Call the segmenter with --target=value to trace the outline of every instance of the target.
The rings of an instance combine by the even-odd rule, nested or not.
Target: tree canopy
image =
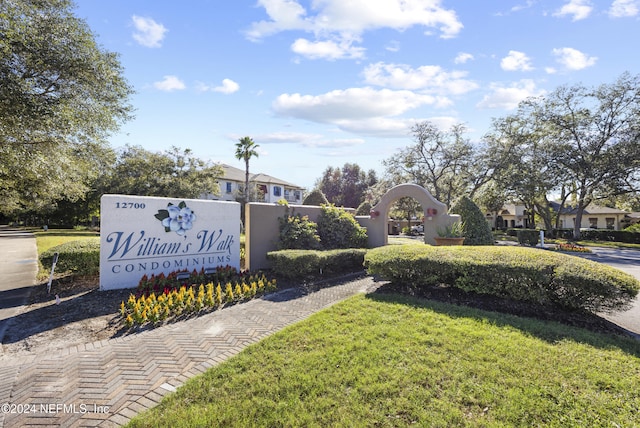
[[[329,166],[324,172],[322,177],[316,182],[316,188],[322,191],[329,202],[342,207],[356,208],[364,201],[366,192],[369,187],[375,185],[378,180],[374,170],[364,171],[355,163],[345,163],[342,168]]]
[[[69,0],[9,0],[0,3],[0,154],[2,161],[0,168],[0,195],[4,203],[0,206],[0,213],[9,214],[40,209],[60,199],[77,199],[86,192],[95,167],[95,154],[103,151],[106,137],[131,117],[132,109],[128,101],[132,89],[124,78],[117,54],[105,50],[96,43],[95,37],[85,22],[73,15],[73,3]]]
[[[505,165],[510,165],[497,175],[502,183],[513,191],[513,195],[523,201],[543,201],[543,206],[536,206],[536,211],[544,217],[546,195],[552,191],[560,192],[564,199],[573,193],[577,203],[574,230],[574,237],[579,238],[582,215],[586,207],[595,200],[637,192],[640,186],[640,77],[624,73],[615,82],[594,87],[587,87],[581,84],[560,87],[548,95],[523,101],[515,114],[495,122],[490,137],[493,156],[506,160]]]
[[[183,150],[175,146],[163,153],[149,151],[139,146],[128,146],[121,153],[108,181],[103,189],[103,193],[114,193],[131,195],[185,198],[197,198],[207,193],[219,194],[219,185],[217,181],[223,174],[222,168],[207,162],[194,156],[189,148]]]
[[[383,162],[388,175],[394,177],[395,182],[411,182],[422,186],[429,190],[436,199],[448,205],[459,196],[465,194],[473,195],[490,177],[491,168],[479,161],[482,150],[478,147],[471,144],[464,136],[466,129],[463,125],[459,124],[452,127],[446,132],[441,131],[436,125],[428,121],[424,121],[415,124],[411,129],[414,140],[414,144],[407,147]]]

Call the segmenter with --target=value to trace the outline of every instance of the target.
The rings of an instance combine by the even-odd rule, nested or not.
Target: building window
[[[615,218],[607,218],[605,219],[606,223],[606,228],[611,230],[615,229]]]
[[[282,188],[278,186],[274,186],[273,191],[273,195],[277,197],[280,197],[282,194]]]
[[[294,197],[296,201],[302,200],[301,199],[301,195],[300,191],[296,190],[295,192],[294,190]]]
[[[232,183],[230,182],[226,182],[226,193],[232,193]]]
[[[597,229],[598,225],[598,219],[596,218],[589,218],[589,222],[590,228]]]

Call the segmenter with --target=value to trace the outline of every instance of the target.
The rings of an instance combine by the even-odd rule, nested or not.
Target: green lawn
[[[409,426],[636,426],[640,424],[640,342],[620,337],[609,337],[558,324],[394,295],[359,295],[331,307],[244,350],[241,354],[189,381],[175,393],[166,397],[160,405],[140,415],[131,422],[131,427],[256,426],[260,427]]]
[[[44,251],[67,242],[85,239],[99,239],[99,233],[87,230],[65,229],[50,229],[47,231],[39,230],[34,232],[36,239],[36,243],[38,255],[39,257]],[[51,266],[43,266],[38,260],[39,270],[37,277],[38,280],[43,280],[49,277]]]
[[[91,239],[99,237],[99,233],[93,231],[69,229],[51,229],[47,231],[42,231],[42,230],[34,232],[36,239],[37,250],[39,255],[50,248],[71,241],[83,239]]]

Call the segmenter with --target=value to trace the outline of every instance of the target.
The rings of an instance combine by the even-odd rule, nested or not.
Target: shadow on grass
[[[398,303],[431,310],[455,318],[469,318],[483,321],[499,327],[512,327],[549,343],[554,343],[564,340],[570,340],[603,349],[617,348],[633,356],[640,357],[640,341],[630,335],[634,334],[596,315],[582,312],[568,312],[559,308],[547,307],[470,293],[448,287],[442,287],[425,290],[419,295],[414,295],[391,284],[387,283],[380,286],[375,292],[367,294],[367,298],[377,301]]]

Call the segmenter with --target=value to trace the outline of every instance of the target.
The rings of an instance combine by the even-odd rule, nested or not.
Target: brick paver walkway
[[[159,403],[163,396],[173,391],[188,379],[240,352],[245,346],[254,343],[283,328],[306,318],[312,314],[352,295],[374,289],[376,285],[371,278],[365,277],[345,281],[339,284],[313,291],[297,288],[285,290],[248,302],[222,309],[201,317],[143,332],[139,334],[75,347],[56,354],[38,356],[7,361],[0,369],[0,403],[3,407],[0,416],[0,425],[7,427],[44,426],[119,426],[126,423],[137,414]]]

